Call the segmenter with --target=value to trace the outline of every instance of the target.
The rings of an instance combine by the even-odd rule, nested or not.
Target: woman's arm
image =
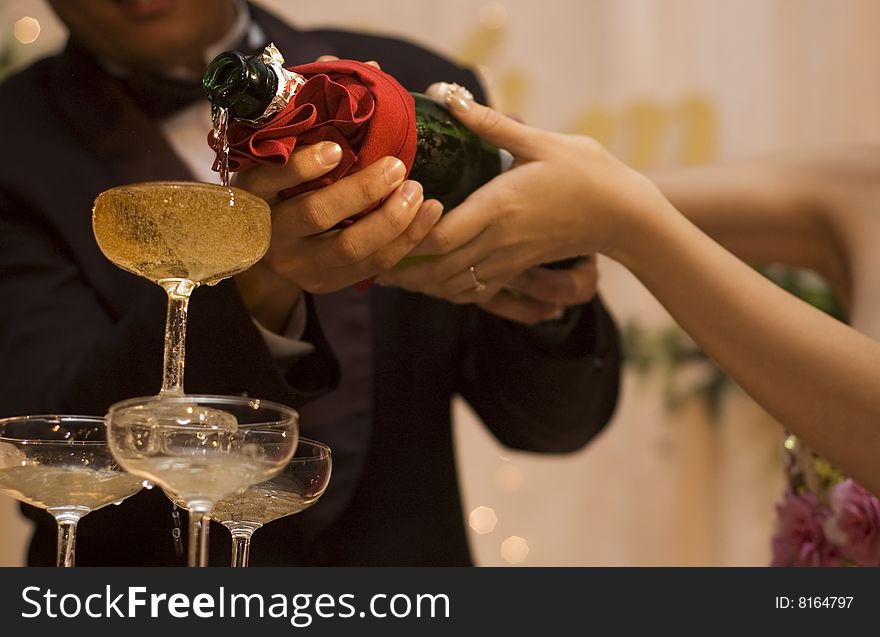
[[[694,167],[682,167],[649,171],[647,175],[679,211],[710,236],[743,260],[753,265],[781,264],[812,270],[826,281],[848,313],[852,306],[853,283],[851,273],[854,246],[852,229],[858,219],[851,205],[854,193],[865,190],[869,185],[863,177],[866,167],[873,173],[874,183],[880,182],[880,153],[851,149],[809,154],[779,153],[762,157]]]
[[[709,356],[778,421],[874,493],[880,493],[880,475],[876,460],[880,451],[880,393],[876,389],[880,380],[880,344],[785,292],[721,247],[668,205],[662,216],[655,216],[614,256],[637,276]]]
[[[487,185],[439,222],[419,251],[438,256],[424,263],[421,274],[436,277],[430,285],[442,291],[443,275],[449,273],[448,291],[467,285],[456,282],[455,273],[481,258],[502,273],[509,261],[546,260],[601,251],[633,271],[701,347],[738,383],[784,426],[876,494],[880,492],[880,391],[880,344],[782,290],[707,236],[672,205],[652,182],[623,164],[594,141],[581,137],[559,135],[523,126],[448,90],[444,94],[453,113],[487,140],[511,150],[518,159],[514,168]],[[767,207],[779,211],[779,227],[797,227],[796,210],[770,202]],[[738,175],[732,195],[750,188],[746,173]],[[820,235],[807,223],[802,236],[806,242],[817,242]],[[756,245],[760,236],[742,238],[745,245]],[[420,281],[403,275],[405,285],[418,285]],[[516,246],[505,261],[505,246]],[[794,241],[793,255],[802,255]]]

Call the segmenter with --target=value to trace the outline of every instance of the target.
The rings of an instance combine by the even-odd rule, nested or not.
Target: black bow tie
[[[201,79],[186,80],[142,72],[135,72],[123,80],[131,94],[144,112],[155,118],[161,119],[169,116],[181,109],[200,100],[208,100],[202,88]],[[265,44],[254,47],[249,44],[249,37],[246,33],[233,48],[247,55],[255,55],[262,51]]]
[[[161,119],[171,115],[180,109],[201,100],[207,100],[199,81],[191,80],[182,80],[143,73],[134,73],[123,80],[129,92],[144,112],[155,118]]]

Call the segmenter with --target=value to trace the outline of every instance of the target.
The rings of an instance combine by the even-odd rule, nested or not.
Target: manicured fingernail
[[[440,82],[429,87],[429,93],[436,97],[440,99],[445,100],[450,93],[454,90],[454,85],[450,83],[444,82]]]
[[[463,97],[456,93],[446,101],[450,109],[454,111],[467,112],[470,108],[472,100]]]
[[[499,153],[501,168],[501,172],[504,172],[510,169],[513,165],[515,161],[515,158],[512,153],[503,148],[499,148]]]
[[[467,111],[470,107],[471,103],[474,99],[472,93],[464,87],[458,84],[445,82],[438,85],[437,90],[438,95],[446,104],[450,108],[454,110]]]
[[[411,205],[421,197],[423,189],[421,183],[411,180],[404,183],[401,190],[401,193],[408,205]]]
[[[318,150],[318,159],[321,165],[327,167],[331,167],[336,165],[342,160],[342,150],[340,145],[333,142],[324,142]]]
[[[389,158],[386,162],[384,168],[384,175],[386,180],[390,185],[398,182],[405,177],[406,170],[405,165],[398,158]]]

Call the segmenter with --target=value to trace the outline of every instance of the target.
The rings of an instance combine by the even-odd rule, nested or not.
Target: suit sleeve
[[[571,452],[582,448],[611,420],[618,398],[621,361],[618,333],[613,319],[597,296],[591,303],[569,309],[570,323],[530,327],[496,317],[473,307],[465,322],[465,353],[460,392],[499,441],[510,448],[540,452]]]

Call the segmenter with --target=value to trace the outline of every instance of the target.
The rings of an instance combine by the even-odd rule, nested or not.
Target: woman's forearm
[[[880,344],[785,292],[717,244],[670,208],[642,226],[643,234],[633,238],[613,256],[637,276],[709,356],[780,423],[876,493],[880,493],[880,475],[875,469],[880,452],[880,355]]]
[[[660,170],[650,175],[669,201],[698,227],[741,259],[753,265],[781,264],[813,270],[827,282],[844,305],[849,305],[850,285],[847,260],[837,217],[829,214],[830,205],[821,170],[817,170],[816,160],[782,156],[770,158],[761,158],[721,164]]]

